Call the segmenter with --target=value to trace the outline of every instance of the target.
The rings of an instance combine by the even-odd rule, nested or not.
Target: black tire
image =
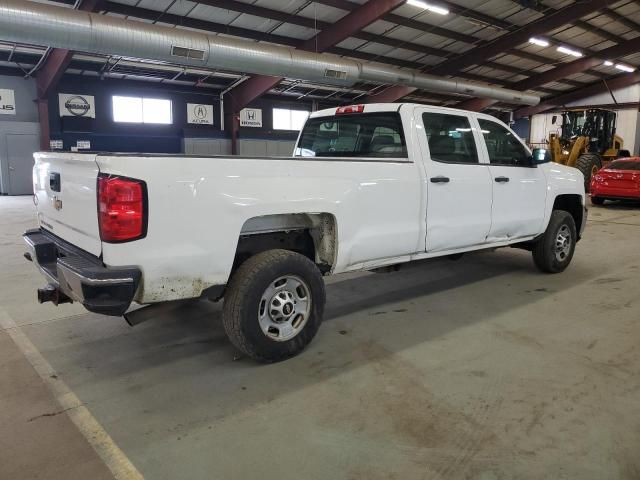
[[[575,167],[582,172],[584,176],[585,188],[585,193],[590,191],[591,178],[593,174],[602,167],[602,160],[601,156],[595,153],[584,153],[577,159]]]
[[[233,275],[226,291],[223,310],[223,325],[232,344],[243,353],[255,360],[265,363],[271,363],[295,356],[309,344],[316,334],[322,321],[326,296],[322,276],[316,265],[306,257],[297,253],[285,250],[274,249],[255,255],[244,262]],[[259,317],[263,295],[272,284],[283,276],[294,276],[303,281],[308,287],[310,299],[310,311],[304,324],[295,336],[287,340],[278,341],[268,336],[261,327]]]
[[[632,156],[629,150],[619,150],[618,153],[617,158],[627,158]]]
[[[553,210],[548,226],[543,236],[534,245],[532,252],[534,262],[538,269],[546,273],[559,273],[563,271],[567,268],[571,261],[575,251],[577,236],[576,226],[573,218],[570,213],[562,210]],[[556,254],[556,242],[561,231],[565,226],[570,234],[569,249],[561,259]]]
[[[605,199],[600,197],[593,197],[592,195],[591,199],[591,203],[595,205],[603,205],[605,201]]]

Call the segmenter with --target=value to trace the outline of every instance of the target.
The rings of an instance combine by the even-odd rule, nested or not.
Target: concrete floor
[[[367,479],[640,479],[640,209],[613,205],[591,208],[589,226],[566,273],[553,276],[537,273],[527,252],[509,249],[470,255],[459,261],[438,260],[392,274],[360,274],[330,279],[326,321],[309,349],[291,361],[265,366],[238,358],[225,337],[220,320],[220,305],[202,302],[130,329],[122,319],[88,314],[75,304],[57,307],[36,304],[34,290],[44,282],[34,268],[22,258],[21,232],[35,223],[30,198],[0,198],[0,312],[19,326],[11,332],[23,333],[144,477],[151,479]],[[34,370],[23,366],[11,342],[0,336],[0,478],[50,478],[63,453],[68,471],[57,478],[101,478],[99,459],[66,416],[71,412],[50,416],[37,416],[58,411],[51,397],[45,400]]]

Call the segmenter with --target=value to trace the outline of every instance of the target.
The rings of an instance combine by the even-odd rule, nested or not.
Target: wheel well
[[[576,194],[567,194],[563,195],[559,195],[554,202],[553,210],[561,210],[566,211],[571,214],[574,219],[577,229],[579,230],[582,223],[584,212],[581,196]]]
[[[237,247],[233,267],[233,271],[250,257],[267,250],[276,249],[283,249],[300,253],[316,263],[323,273],[330,271],[335,262],[336,248],[336,224],[334,215],[323,213],[316,214],[282,214],[257,217],[247,220],[242,228]]]

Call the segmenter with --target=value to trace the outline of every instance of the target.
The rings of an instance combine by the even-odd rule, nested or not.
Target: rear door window
[[[309,118],[304,128],[295,155],[300,156],[329,157],[358,157],[381,158],[408,158],[407,149],[400,115],[396,112],[372,113],[340,115],[329,117]]]
[[[434,113],[423,113],[423,122],[428,141],[431,159],[440,162],[470,164],[479,164],[476,146],[473,133],[468,116]]]

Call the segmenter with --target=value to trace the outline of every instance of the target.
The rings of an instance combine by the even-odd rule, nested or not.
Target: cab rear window
[[[302,132],[295,156],[330,157],[407,158],[408,156],[400,115],[396,112],[382,112],[378,113],[343,115],[328,117],[313,118],[308,120]]]

